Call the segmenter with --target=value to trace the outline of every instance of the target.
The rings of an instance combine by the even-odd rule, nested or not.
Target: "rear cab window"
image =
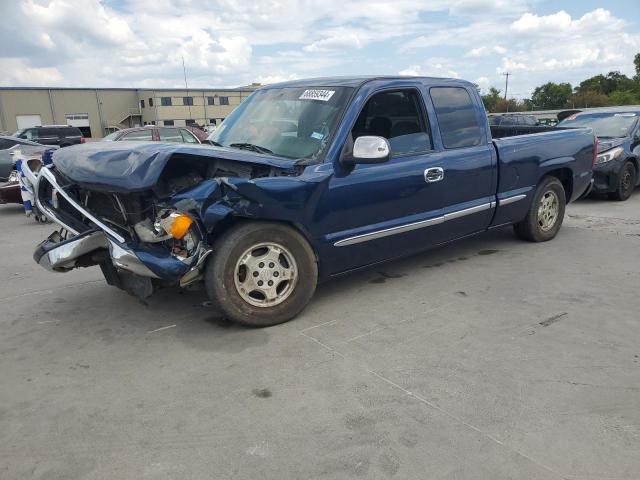
[[[379,136],[388,139],[392,154],[397,156],[432,150],[432,144],[429,126],[425,116],[421,98],[417,90],[411,88],[378,93],[373,95],[366,103],[356,121],[352,131],[353,140],[361,136]]]
[[[464,87],[432,87],[429,92],[433,103],[444,148],[449,149],[464,148],[476,146],[482,144],[483,133],[476,112],[475,106],[469,93]]]

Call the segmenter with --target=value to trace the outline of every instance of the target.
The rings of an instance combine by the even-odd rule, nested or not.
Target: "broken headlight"
[[[134,229],[138,237],[142,242],[160,244],[166,247],[174,257],[186,262],[190,261],[197,252],[201,240],[198,228],[190,216],[176,211],[172,209],[162,209],[153,222],[149,219],[140,222],[135,225]]]

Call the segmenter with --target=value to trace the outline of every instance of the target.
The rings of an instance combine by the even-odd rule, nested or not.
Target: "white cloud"
[[[481,76],[476,79],[474,83],[476,83],[482,90],[486,90],[490,85],[490,79],[484,76]]]
[[[248,3],[235,0],[201,0],[194,2],[163,0],[16,0],[0,23],[0,81],[5,85],[131,86],[168,87],[183,85],[182,61],[184,57],[190,86],[236,86],[258,81],[266,83],[301,77],[360,74],[393,74],[448,76],[476,79],[483,88],[504,83],[503,72],[511,71],[510,90],[525,95],[533,87],[548,80],[577,82],[594,74],[617,70],[632,74],[632,56],[640,50],[640,36],[623,20],[602,7],[575,17],[562,10],[544,16],[536,12],[537,0],[432,0],[428,2],[375,0],[256,0]]]
[[[63,76],[57,68],[51,67],[38,68],[29,66],[27,62],[23,59],[9,58],[0,58],[0,84],[5,85],[20,85],[43,86],[63,85]]]
[[[448,64],[446,59],[436,58],[432,58],[425,61],[424,65],[411,65],[404,69],[398,72],[398,75],[407,76],[447,77],[459,78],[458,72],[452,70]]]

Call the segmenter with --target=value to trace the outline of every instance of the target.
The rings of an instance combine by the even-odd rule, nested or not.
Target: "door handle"
[[[439,167],[433,167],[425,170],[424,175],[425,182],[430,183],[438,182],[444,179],[444,172],[443,168]]]

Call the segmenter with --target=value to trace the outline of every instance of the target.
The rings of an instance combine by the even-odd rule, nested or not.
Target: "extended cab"
[[[290,320],[311,300],[317,282],[494,228],[513,225],[518,236],[534,242],[551,240],[561,227],[566,203],[578,198],[590,187],[595,151],[593,132],[589,129],[559,130],[494,140],[480,98],[473,84],[462,80],[406,77],[297,80],[261,88],[241,104],[209,138],[210,146],[122,142],[86,144],[56,151],[51,168],[42,168],[37,187],[37,205],[62,228],[39,245],[33,258],[45,268],[59,272],[99,264],[108,283],[145,298],[160,286],[201,284],[229,318],[249,325],[264,326]]]

